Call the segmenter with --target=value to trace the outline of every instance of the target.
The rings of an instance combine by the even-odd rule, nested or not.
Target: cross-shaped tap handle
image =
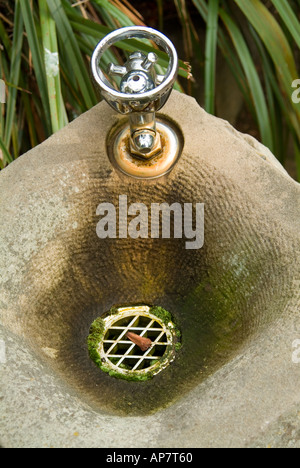
[[[129,114],[131,134],[131,144],[132,153],[145,159],[152,157],[159,147],[159,136],[156,130],[155,114],[166,102],[170,94],[177,76],[178,68],[178,60],[175,48],[171,41],[161,33],[153,29],[140,26],[133,26],[119,29],[105,36],[98,44],[92,56],[91,66],[94,79],[103,97],[118,113]],[[158,58],[154,52],[150,52],[146,55],[138,50],[132,53],[126,63],[122,66],[110,63],[107,72],[108,77],[118,76],[122,78],[118,90],[114,87],[100,67],[100,61],[103,54],[108,48],[117,42],[132,38],[145,38],[156,43],[168,54],[169,64],[165,75],[158,75],[155,68]]]

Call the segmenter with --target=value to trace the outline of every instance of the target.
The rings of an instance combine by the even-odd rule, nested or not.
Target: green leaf
[[[47,83],[42,51],[41,45],[38,37],[33,13],[30,2],[29,0],[19,0],[21,8],[29,45],[32,56],[33,66],[34,64],[34,70],[40,93],[43,106],[43,110],[45,115],[46,121],[46,128],[49,135],[51,134],[50,109],[49,107]]]
[[[5,165],[6,163],[8,164],[12,162],[13,160],[13,159],[8,150],[5,144],[5,143],[1,137],[0,140],[0,148],[2,151],[2,155],[4,163]]]
[[[73,15],[68,14],[72,28],[78,32],[97,38],[99,42],[105,35],[111,32],[110,28],[104,26],[73,14]],[[164,52],[158,49],[154,49],[151,45],[139,40],[132,39],[130,40],[125,40],[121,42],[118,42],[114,45],[117,47],[128,52],[133,52],[139,50],[146,54],[154,51],[159,59],[157,64],[167,69],[169,60],[168,59],[168,55]],[[187,64],[181,60],[179,60],[179,75],[183,77],[188,78],[190,74],[189,68]]]
[[[240,63],[232,46],[223,32],[220,27],[218,30],[218,45],[221,51],[223,56],[227,63],[243,95],[249,109],[253,116],[255,117],[255,113],[251,99],[250,92],[244,72],[241,67]],[[204,21],[207,22],[208,20],[208,10],[206,2],[203,0],[192,0],[198,10]]]
[[[236,24],[228,14],[224,10],[220,9],[220,15],[231,37],[247,78],[256,111],[256,115],[263,143],[271,149],[271,152],[274,147],[270,119],[262,85],[248,47],[244,38],[240,30]]]
[[[28,129],[31,147],[37,146],[39,142],[37,137],[34,120],[32,113],[32,109],[31,109],[29,97],[27,93],[22,93],[21,98],[22,96],[22,102],[23,102],[26,120],[26,122]]]
[[[208,7],[206,3],[206,1],[202,0],[193,0],[193,2],[196,7],[203,18],[206,23],[208,19]]]
[[[77,81],[81,92],[86,110],[94,106],[97,102],[96,96],[93,88],[87,66],[81,54],[80,49],[68,18],[63,8],[61,0],[47,0],[48,6],[54,20],[61,39],[61,43],[65,50],[65,51],[69,58],[74,73],[74,77]]]
[[[158,27],[160,31],[163,31],[164,27],[164,15],[163,4],[163,0],[156,0],[157,4],[158,16]]]
[[[299,20],[296,16],[288,1],[287,0],[283,2],[282,0],[271,0],[274,5],[279,13],[282,19],[283,20],[299,48],[300,48],[300,25]]]
[[[11,54],[11,43],[8,35],[3,24],[3,23],[0,18],[0,37],[3,45],[7,52],[10,57]]]
[[[21,55],[23,40],[23,23],[22,16],[20,10],[20,0],[17,0],[15,4],[14,21],[14,26],[13,41],[11,49],[10,66],[10,73],[9,80],[12,85],[9,90],[9,91],[6,109],[6,121],[4,135],[4,144],[7,149],[10,147],[11,138],[12,134],[12,128],[15,115],[17,92],[17,88],[19,83],[21,60]]]
[[[264,75],[270,111],[272,130],[275,147],[274,154],[283,164],[285,160],[286,146],[284,140],[284,131],[286,127],[291,134],[295,132],[294,128],[295,120],[295,115],[292,108],[286,100],[280,90],[272,61],[266,50],[264,45],[255,30],[250,25],[250,30],[259,51],[262,62],[262,68]]]
[[[289,97],[291,93],[291,84],[298,76],[294,58],[290,45],[285,35],[277,21],[267,8],[258,0],[234,0],[241,10],[246,16],[264,43],[274,63],[282,90]],[[296,104],[290,103],[294,106],[295,113],[299,122],[297,132],[300,139],[300,109]]]
[[[206,36],[205,61],[205,108],[207,112],[213,114],[215,109],[215,94],[216,72],[216,59],[217,53],[218,31],[218,22],[219,0],[209,0],[208,9]]]
[[[61,93],[61,86],[59,68],[59,57],[55,23],[51,15],[47,4],[47,0],[39,0],[39,7],[44,56],[47,84],[52,127],[52,132],[54,133],[65,126],[67,123],[67,116]]]
[[[134,24],[126,15],[121,11],[114,5],[107,0],[94,0],[96,4],[97,4],[107,10],[114,18],[118,20],[118,21],[122,27],[135,25]]]

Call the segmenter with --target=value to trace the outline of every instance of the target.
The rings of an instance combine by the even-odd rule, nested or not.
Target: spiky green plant
[[[216,63],[217,51],[221,53],[227,62],[244,97],[245,102],[255,121],[260,133],[261,140],[277,157],[284,165],[286,161],[287,145],[289,141],[293,144],[298,178],[300,182],[300,104],[292,99],[294,89],[293,84],[300,75],[299,59],[300,39],[300,0],[250,0],[192,0],[200,15],[206,23],[206,38],[204,75],[205,99],[205,107],[208,112],[214,113],[217,86],[222,86],[216,75]]]
[[[3,104],[0,119],[0,168],[4,167],[21,154],[42,141],[74,118],[90,108],[98,101],[89,74],[89,59],[98,41],[110,31],[119,27],[143,23],[143,18],[127,0],[80,0],[2,0],[3,5],[0,16],[0,77],[6,83],[7,103]],[[194,73],[194,80],[204,79],[204,108],[211,113],[216,114],[216,90],[223,85],[218,80],[217,66],[220,53],[224,57],[243,95],[245,104],[258,128],[261,140],[285,164],[286,149],[289,141],[293,146],[298,175],[300,181],[300,103],[292,101],[293,84],[300,76],[299,64],[300,52],[300,0],[154,0],[152,4],[158,6],[157,28],[163,28],[166,22],[163,17],[164,7],[173,3],[182,25],[182,41],[185,45],[186,61],[195,55],[203,64],[201,78]],[[104,57],[103,68],[109,61],[120,62],[138,43],[134,41],[124,41],[110,51]],[[192,4],[204,22],[205,28],[205,45],[198,40],[195,14],[191,10]],[[189,67],[181,61],[180,76],[185,78],[189,77]],[[180,81],[186,92],[193,93],[191,81]],[[146,52],[152,49],[151,43],[139,42],[138,47]],[[166,66],[166,56],[159,51],[160,67]]]
[[[0,138],[0,168],[4,167],[23,153],[66,125],[72,119],[95,105],[98,101],[89,71],[89,60],[98,41],[111,31],[119,27],[143,23],[137,12],[118,1],[110,0],[81,1],[59,0],[17,0],[3,2],[3,12],[0,16],[0,76],[6,85],[7,95],[7,104],[2,104]],[[118,44],[124,56],[137,47],[144,52],[153,51],[153,45],[144,41],[130,40]],[[109,61],[118,62],[122,59],[116,48],[106,53],[102,64],[105,69]],[[159,58],[158,65],[162,70],[168,63],[166,54],[159,50],[155,50]],[[183,76],[188,76],[188,67],[181,61],[179,73]]]

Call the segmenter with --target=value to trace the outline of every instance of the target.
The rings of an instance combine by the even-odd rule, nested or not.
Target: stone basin
[[[184,148],[180,159],[170,174],[155,180],[139,180],[122,175],[111,165],[106,152],[106,136],[120,118],[105,103],[101,103],[40,145],[18,159],[0,174],[0,239],[1,377],[0,400],[1,416],[0,443],[5,447],[208,447],[299,446],[300,366],[294,346],[300,338],[299,313],[300,187],[288,175],[269,150],[249,136],[240,134],[225,121],[209,115],[191,98],[174,91],[162,113],[178,125],[184,137]],[[182,347],[173,363],[148,382],[127,382],[110,377],[95,366],[88,354],[86,339],[92,322],[115,304],[156,304],[171,312],[182,334]],[[203,248],[187,250],[184,239],[121,238],[99,239],[96,229],[99,218],[97,207],[102,203],[118,204],[120,195],[127,196],[128,204],[143,203],[148,206],[154,203],[203,203],[205,208],[205,238]]]

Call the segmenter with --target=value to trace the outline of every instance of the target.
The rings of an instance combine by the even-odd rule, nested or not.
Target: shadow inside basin
[[[116,207],[119,194],[127,194],[129,203],[140,202],[149,203],[149,190],[142,180],[117,186],[111,176],[103,182],[95,180],[86,194],[81,192],[77,202],[73,199],[74,215],[77,225],[75,229],[58,233],[29,263],[24,285],[29,294],[20,320],[25,335],[41,357],[45,357],[55,373],[59,374],[77,393],[82,399],[99,411],[113,414],[132,415],[149,414],[173,403],[235,355],[243,343],[283,309],[285,299],[280,278],[286,267],[279,259],[284,255],[275,244],[277,226],[270,220],[267,236],[263,228],[267,219],[253,221],[255,206],[238,194],[228,181],[212,187],[206,178],[201,179],[193,193],[186,187],[179,174],[175,182],[156,181],[151,192],[151,203],[197,203],[205,201],[205,246],[198,250],[185,250],[185,239],[99,239],[96,234],[97,218],[95,214],[97,203],[110,200]],[[182,347],[173,363],[149,382],[130,382],[118,380],[102,372],[89,357],[86,341],[91,323],[113,306],[123,304],[141,303],[158,305],[171,312],[182,334]],[[226,216],[222,216],[225,208],[216,202],[225,192],[227,197]],[[48,358],[45,350],[55,350]],[[275,263],[278,275],[272,275]]]

